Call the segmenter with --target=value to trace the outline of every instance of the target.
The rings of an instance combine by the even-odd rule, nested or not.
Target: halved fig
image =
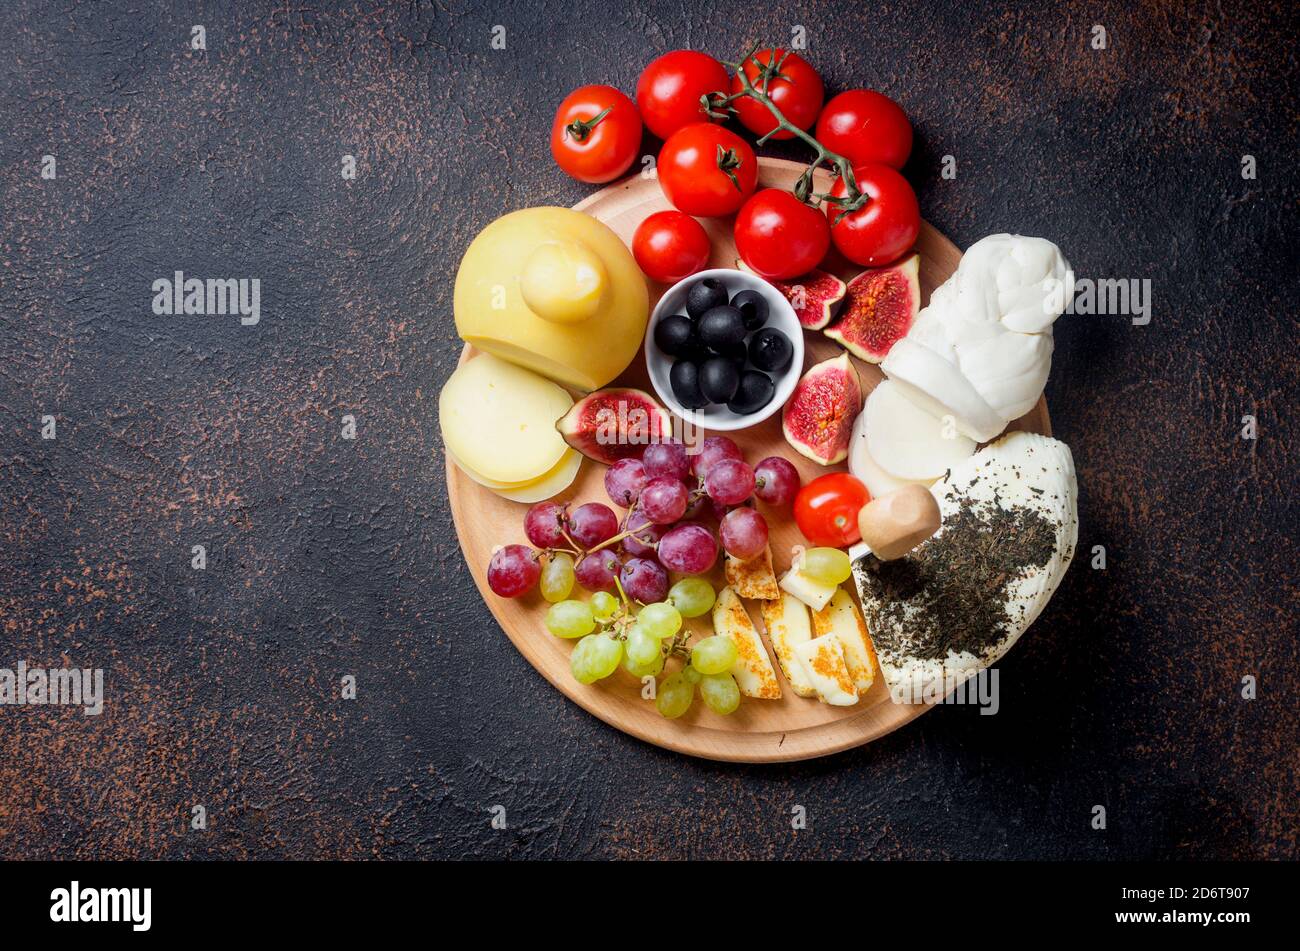
[[[639,456],[647,445],[667,439],[672,433],[671,416],[654,398],[644,391],[633,388],[611,388],[596,391],[579,400],[555,425],[567,444],[593,460],[609,465],[622,458]]]
[[[862,408],[862,394],[859,378],[847,353],[839,356],[815,365],[800,379],[783,411],[783,431],[787,440],[794,449],[808,458],[823,465],[833,465],[847,458],[854,422]]]
[[[846,299],[841,311],[841,318],[824,333],[838,342],[862,360],[876,365],[882,361],[896,342],[907,334],[920,310],[919,255],[914,254],[891,267],[867,270],[851,280],[847,286]]]
[[[834,275],[816,269],[801,277],[788,281],[765,279],[781,293],[791,304],[802,327],[815,330],[824,328],[830,323],[838,306],[846,294],[846,284]],[[736,260],[737,268],[750,273],[755,273],[741,260]]]

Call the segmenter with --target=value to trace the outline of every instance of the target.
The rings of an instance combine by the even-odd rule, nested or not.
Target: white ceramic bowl
[[[737,431],[760,423],[779,411],[790,397],[802,371],[804,355],[804,342],[802,328],[792,307],[781,293],[758,276],[732,269],[721,268],[701,271],[673,285],[661,298],[655,307],[647,326],[644,348],[647,367],[652,384],[658,396],[671,412],[685,420],[714,431]],[[669,378],[672,358],[660,351],[654,341],[654,331],[659,320],[675,314],[685,314],[686,295],[690,287],[699,281],[710,277],[720,279],[727,290],[729,298],[745,288],[760,292],[768,304],[768,318],[764,326],[775,328],[786,335],[793,347],[793,357],[789,366],[780,377],[774,379],[775,392],[770,402],[758,411],[747,415],[735,415],[724,404],[713,404],[698,410],[690,410],[682,406],[673,394]]]

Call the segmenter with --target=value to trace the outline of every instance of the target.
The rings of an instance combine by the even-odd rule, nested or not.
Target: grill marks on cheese
[[[842,654],[834,650],[839,642],[818,638],[815,642],[815,648],[807,661],[813,673],[819,676],[834,680],[839,689],[846,693],[855,693],[856,687],[849,673]]]
[[[725,576],[728,584],[742,598],[766,601],[778,598],[781,595],[773,569],[770,545],[759,555],[748,561],[744,561],[729,554],[725,556]]]
[[[715,633],[729,637],[736,646],[738,657],[731,671],[744,696],[763,699],[779,699],[782,694],[775,670],[760,637],[741,600],[730,586],[719,591],[713,610],[712,617]]]

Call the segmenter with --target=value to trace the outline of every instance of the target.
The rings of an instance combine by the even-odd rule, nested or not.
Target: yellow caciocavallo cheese
[[[470,244],[459,267],[454,288],[454,312],[458,334],[477,349],[518,364],[575,389],[590,391],[606,385],[622,372],[639,351],[648,320],[649,302],[647,284],[628,248],[610,228],[590,216],[566,208],[538,207],[511,212],[488,225]]]

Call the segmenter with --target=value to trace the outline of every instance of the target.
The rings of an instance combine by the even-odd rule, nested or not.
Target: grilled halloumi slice
[[[791,568],[780,578],[779,587],[793,595],[815,611],[823,608],[839,588],[826,585],[809,578],[795,568]]]
[[[858,690],[848,668],[842,645],[836,634],[828,633],[797,645],[795,650],[798,660],[821,700],[829,705],[844,706],[856,704],[859,698]]]
[[[780,593],[772,565],[772,556],[770,547],[766,547],[762,553],[746,562],[729,554],[726,555],[724,569],[727,582],[741,598],[761,600],[770,600],[778,598]]]
[[[795,647],[812,639],[809,610],[803,602],[786,592],[778,592],[779,598],[761,603],[761,613],[768,636],[786,679],[796,694],[802,697],[816,696],[817,692],[796,655]]]
[[[712,619],[715,633],[729,637],[737,647],[738,658],[731,670],[742,695],[753,698],[776,699],[781,698],[781,689],[773,666],[760,636],[738,595],[731,587],[724,587],[718,593],[712,612]]]
[[[842,646],[844,659],[858,692],[867,692],[874,682],[877,661],[864,619],[857,606],[847,591],[838,588],[824,609],[814,612],[812,619],[812,631],[815,638],[834,633]]]

